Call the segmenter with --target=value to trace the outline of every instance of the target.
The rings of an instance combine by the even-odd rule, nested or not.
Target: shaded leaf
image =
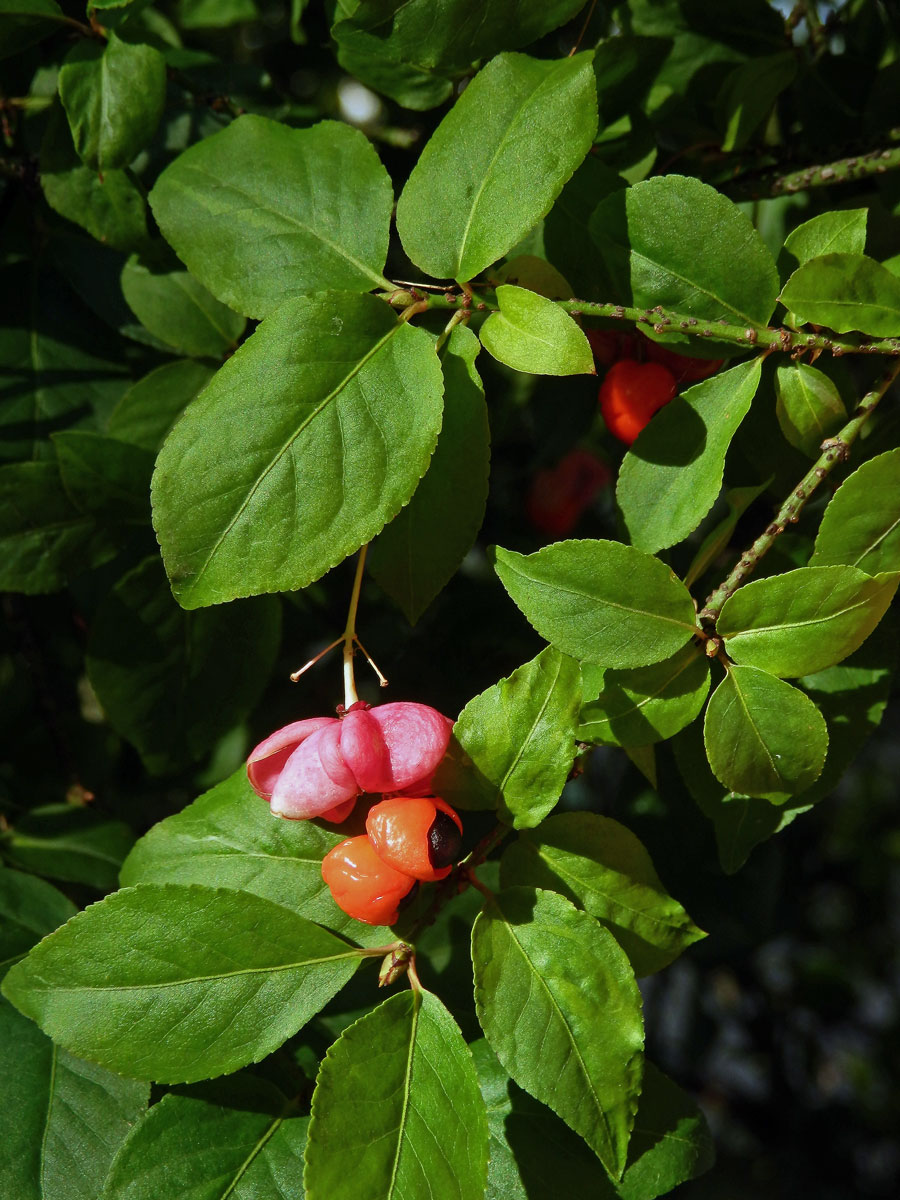
[[[804,363],[777,366],[775,380],[777,418],[783,434],[788,442],[812,459],[819,456],[822,441],[837,430],[846,419],[846,409],[835,383],[822,372]]]
[[[149,489],[154,457],[148,450],[108,437],[87,431],[75,430],[52,434],[61,480],[69,498],[78,510],[114,524],[148,524],[150,519],[150,502]]]
[[[559,813],[543,822],[539,830],[525,832],[505,851],[501,865],[502,886],[526,885],[556,891],[605,925],[628,956],[637,977],[648,975],[668,965],[693,943],[705,936],[677,901],[667,894],[643,845],[623,824],[592,813]]]
[[[109,435],[118,439],[154,452],[159,449],[168,433],[189,402],[212,378],[214,371],[212,367],[188,359],[165,363],[157,367],[132,386],[121,399],[112,412],[108,426]]]
[[[51,885],[28,874],[0,867],[0,976],[44,936],[75,915],[76,908],[64,895]]]
[[[130,258],[122,271],[121,284],[125,300],[143,326],[179,354],[219,358],[236,345],[246,325],[245,319],[220,302],[188,272],[182,270],[154,271],[135,258]]]
[[[792,51],[755,57],[735,68],[724,81],[715,101],[718,127],[723,130],[722,150],[727,153],[744,148],[757,129],[766,119],[779,95],[791,85],[797,73],[797,57]]]
[[[871,575],[883,572],[900,570],[900,448],[877,456],[864,463],[845,480],[828,505],[821,521],[810,566],[845,564],[856,567]]]
[[[104,892],[116,888],[119,869],[136,837],[127,824],[70,804],[54,804],[34,808],[17,821],[10,832],[6,850],[9,860],[24,869],[59,880],[84,884]]]

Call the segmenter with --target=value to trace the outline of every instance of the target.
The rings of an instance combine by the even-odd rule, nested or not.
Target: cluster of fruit
[[[385,797],[368,811],[365,835],[348,838],[333,848],[322,861],[322,875],[336,902],[348,915],[372,925],[394,924],[402,902],[409,900],[420,882],[445,878],[459,854],[462,824],[456,812],[440,798],[431,795],[433,774],[448,748],[452,721],[424,703],[397,702],[374,707],[358,701],[334,718],[320,717],[293,723],[271,734],[253,750],[247,761],[248,778],[257,794],[268,801],[274,815],[296,819],[318,817],[335,824],[347,820],[361,794],[382,793]]]
[[[714,374],[722,365],[722,360],[702,359],[680,355],[638,334],[591,330],[587,334],[596,362],[609,367],[599,391],[600,411],[610,433],[627,445],[631,445],[656,412],[672,400],[679,385],[700,381]]]

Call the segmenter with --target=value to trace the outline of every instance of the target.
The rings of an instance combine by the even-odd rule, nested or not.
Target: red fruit
[[[641,364],[633,360],[623,359],[613,365],[608,372],[599,390],[599,402],[602,415],[610,433],[630,446],[655,412],[674,398],[676,388],[675,381],[670,371],[660,364],[653,362]]]
[[[402,796],[384,800],[370,809],[366,822],[368,836],[377,854],[386,864],[419,880],[431,882],[445,878],[458,857],[461,843],[462,823],[456,812],[439,797],[414,797]]]
[[[682,355],[648,339],[644,339],[644,348],[647,359],[660,364],[671,372],[677,384],[700,381],[709,377],[715,373],[722,367],[724,360],[704,359]]]
[[[593,353],[596,362],[608,366],[621,359],[634,357],[636,341],[634,334],[611,330],[586,330],[585,332]]]
[[[610,482],[610,473],[605,464],[587,449],[575,449],[559,461],[555,467],[539,471],[535,476],[526,503],[526,512],[533,525],[541,531],[556,536],[563,536],[570,532],[585,509],[601,489]]]
[[[397,921],[401,904],[418,885],[413,878],[394,869],[379,858],[367,836],[361,835],[342,841],[326,854],[322,863],[322,877],[339,907],[351,917],[371,925],[392,925]]]
[[[432,774],[446,751],[453,722],[429,706],[415,703],[397,702],[372,708],[362,703],[353,706],[340,718],[316,718],[291,724],[271,735],[254,749],[248,759],[248,777],[257,794],[269,800],[273,814],[299,819],[321,816],[333,821],[345,819],[334,812],[348,814],[360,792],[399,791]]]

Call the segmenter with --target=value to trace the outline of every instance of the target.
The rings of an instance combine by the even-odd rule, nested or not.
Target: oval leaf
[[[584,741],[611,745],[646,746],[667,739],[689,724],[701,710],[710,686],[709,659],[690,643],[667,661],[642,668],[605,671],[601,690],[596,699],[582,708],[577,736]]]
[[[571,656],[613,667],[635,667],[661,661],[678,651],[696,631],[693,603],[687,590],[664,563],[634,548],[610,541],[571,540],[556,543],[528,556],[496,547],[495,568],[508,593],[540,635]]]
[[[811,458],[819,457],[822,441],[836,430],[846,419],[846,408],[835,384],[823,372],[804,363],[778,366],[775,377],[776,415],[783,434],[788,442]]]
[[[324,1006],[353,975],[361,953],[322,928],[277,905],[250,894],[196,886],[144,885],[117,892],[82,912],[45,940],[7,974],[2,992],[62,1047],[123,1074],[163,1082],[189,1082],[233,1071],[272,1052]]]
[[[810,566],[844,564],[854,566],[873,576],[881,572],[900,570],[900,448],[879,455],[863,464],[845,480],[828,505],[821,521]]]
[[[152,270],[133,256],[122,270],[121,287],[126,302],[143,326],[177,353],[192,356],[221,358],[229,349],[233,349],[245,329],[246,319],[218,301],[203,285],[185,270]]]
[[[782,290],[781,299],[800,321],[827,326],[839,333],[858,331],[876,337],[890,337],[900,334],[900,279],[876,261],[861,254],[832,253],[811,260],[799,267],[789,279]]]
[[[711,770],[726,789],[746,796],[763,798],[777,805],[812,785],[822,770],[828,748],[828,734],[824,719],[812,701],[798,689],[755,667],[732,666],[710,700],[704,720],[704,739]]]
[[[471,1055],[453,1018],[435,996],[426,991],[412,990],[394,996],[345,1030],[323,1059],[313,1096],[304,1181],[307,1200],[357,1200],[361,1194],[372,1200],[412,1200],[429,1195],[448,1200],[482,1200],[487,1172],[488,1138],[486,1113]]]
[[[476,921],[472,936],[476,1008],[485,1035],[507,1072],[524,1089],[550,1107],[591,1146],[610,1175],[617,1179],[623,1174],[641,1083],[643,1035],[640,994],[627,958],[608,931],[557,894],[516,887],[489,901]]]
[[[75,914],[76,908],[65,896],[50,884],[22,872],[0,868],[0,977],[35,944]]]
[[[825,669],[847,657],[865,641],[884,615],[896,591],[900,577],[896,572],[873,578],[857,568],[846,566],[805,567],[743,585],[726,602],[717,623],[717,634],[724,640],[727,653],[738,663],[758,667],[774,675],[796,677]]]
[[[173,590],[182,607],[193,608],[251,594],[303,588],[371,539],[406,504],[428,465],[441,425],[442,376],[432,339],[422,330],[397,321],[391,309],[376,297],[326,293],[288,301],[254,333],[222,368],[174,428],[158,458],[153,483],[154,521]]]
[[[616,939],[629,958],[636,975],[644,976],[666,967],[690,945],[706,935],[692,921],[681,905],[667,894],[642,843],[628,829],[616,821],[591,813],[561,813],[545,820],[538,831],[523,833],[504,853],[501,865],[502,886],[527,885],[560,893],[602,923]]]
[[[264,317],[287,297],[325,289],[362,291],[391,286],[382,275],[387,249],[393,196],[390,181],[371,144],[360,131],[335,121],[324,121],[308,129],[294,130],[262,116],[247,114],[186,150],[161,174],[149,197],[153,213],[166,239],[192,273],[220,300],[245,316]]]
[[[693,531],[714,504],[722,485],[726,452],[736,431],[749,409],[759,382],[761,363],[758,357],[695,385],[658,412],[625,456],[619,473],[616,494],[633,545],[651,552],[677,544]]]
[[[785,248],[799,264],[830,253],[842,252],[861,255],[865,248],[868,210],[863,208],[835,211],[823,213],[799,225],[789,233],[784,242]]]
[[[586,337],[572,318],[551,301],[530,290],[505,284],[496,288],[499,311],[491,314],[480,330],[481,342],[491,355],[499,361],[521,372],[559,376],[595,372],[592,352]]]
[[[506,253],[544,216],[589,149],[597,126],[596,91],[589,52],[558,60],[540,61],[515,52],[498,55],[474,78],[428,142],[410,176],[397,204],[397,226],[405,251],[416,265],[433,277],[468,280]]]

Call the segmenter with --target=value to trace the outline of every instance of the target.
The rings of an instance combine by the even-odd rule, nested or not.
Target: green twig
[[[900,357],[900,338],[872,339],[857,335],[845,336],[808,333],[778,327],[768,328],[732,324],[723,319],[716,321],[704,321],[658,307],[648,310],[616,304],[573,299],[553,302],[574,316],[581,315],[621,321],[650,328],[657,334],[678,333],[699,339],[711,339],[741,347],[790,352],[797,356],[815,351],[831,353],[836,356],[851,354],[876,354]],[[428,310],[451,310],[470,305],[472,311],[496,311],[498,305],[493,291],[479,286],[478,293],[445,291],[426,295],[415,287],[380,293],[382,299],[395,307],[406,309],[415,303],[417,312]]]
[[[877,149],[824,164],[808,166],[785,173],[774,171],[741,178],[721,185],[721,190],[732,199],[756,199],[789,195],[815,188],[860,181],[879,176],[900,167],[900,146],[886,149]]]
[[[848,422],[835,437],[822,442],[820,457],[793,490],[778,512],[774,520],[743,554],[726,579],[707,599],[698,616],[708,626],[713,626],[725,602],[746,580],[777,538],[789,524],[796,523],[802,510],[815,490],[839,463],[847,459],[852,445],[885,393],[900,374],[900,364],[894,364],[873,389],[866,394]]]

